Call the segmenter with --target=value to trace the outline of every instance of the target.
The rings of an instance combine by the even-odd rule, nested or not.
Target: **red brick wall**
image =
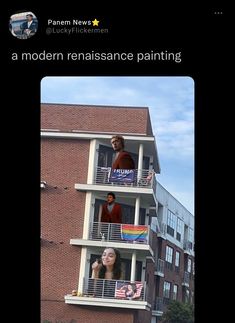
[[[163,291],[163,281],[167,281],[172,283],[171,290],[171,294],[172,296],[173,284],[177,284],[178,286],[178,300],[181,301],[182,299],[182,284],[184,272],[184,252],[173,244],[166,240],[163,240],[162,245],[162,258],[165,262],[165,259],[166,245],[173,248],[173,257],[172,270],[166,268],[166,262],[165,265],[165,270],[164,275],[165,275],[162,281],[161,291]],[[175,253],[176,251],[180,252],[180,268],[178,274],[175,270]]]
[[[185,269],[183,270],[187,271],[188,263],[188,259],[191,259],[192,263],[195,261],[194,257],[191,256],[185,253],[184,256],[184,267]],[[189,287],[190,290],[194,291],[194,281],[193,270],[191,267],[191,273],[188,275],[190,276]]]
[[[89,306],[85,306],[69,305],[62,302],[54,302],[44,301],[43,304],[41,314],[41,323],[98,323],[134,323],[134,314],[133,310],[127,309],[121,309],[98,307]],[[147,323],[144,321],[138,321],[142,323]]]
[[[166,240],[162,240],[162,254],[161,259],[165,260],[166,245],[167,245],[173,248],[173,269],[171,270],[166,268],[166,262],[165,265],[165,276],[160,281],[160,290],[162,293],[163,289],[163,282],[166,281],[170,282],[173,284],[177,284],[178,286],[178,300],[181,301],[183,300],[182,288],[182,284],[184,277],[184,272],[187,271],[187,267],[184,265],[188,262],[186,260],[188,257],[188,255],[184,253],[184,251],[173,244]],[[176,251],[180,252],[180,267],[179,272],[175,272],[175,255]],[[189,287],[190,290],[194,290],[194,283],[193,276],[191,273],[191,278],[190,282]],[[193,261],[194,261],[194,257],[190,257]]]
[[[86,193],[77,191],[73,188],[75,183],[86,183],[90,143],[86,140],[57,139],[41,138],[41,180],[48,182],[46,188],[41,190],[41,297],[42,301],[41,310],[41,323],[76,323],[81,322],[97,323],[97,321],[104,323],[117,322],[134,323],[134,316],[140,323],[150,323],[150,312],[98,307],[69,305],[64,303],[64,295],[71,293],[72,289],[77,289],[81,251],[80,247],[70,245],[70,238],[82,238],[85,201]],[[54,105],[42,104],[41,127],[49,129],[59,129],[63,131],[79,130],[84,131],[104,131],[112,133],[115,127],[115,132],[126,133],[145,133],[149,127],[147,120],[148,111],[146,108],[140,109],[133,109],[112,107],[108,109],[104,107],[97,108],[86,106]],[[117,122],[122,117],[123,123]]]
[[[73,131],[71,130],[84,131],[106,132],[113,133],[115,128],[115,133],[140,133],[152,135],[152,130],[150,124],[149,114],[147,108],[110,107],[78,105],[48,104],[41,104],[41,129],[57,129],[63,131]]]
[[[136,311],[136,313],[134,323],[151,323],[151,319],[152,315],[151,316],[151,311],[140,310]]]
[[[147,283],[147,295],[146,299],[148,303],[153,304],[155,287],[154,285],[155,279],[154,273],[155,271],[155,265],[151,260],[147,260],[146,263],[146,275],[145,279]]]
[[[80,247],[70,245],[70,238],[82,238],[84,211],[85,193],[76,191],[74,187],[74,183],[85,182],[87,175],[87,164],[89,152],[89,141],[50,139],[42,139],[41,152],[41,179],[47,182],[46,188],[41,190],[41,290],[41,296],[42,300],[64,300],[64,295],[70,293],[73,289],[77,289],[81,251]]]

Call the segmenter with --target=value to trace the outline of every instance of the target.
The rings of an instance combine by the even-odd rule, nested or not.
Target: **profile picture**
[[[13,36],[17,37],[19,39],[26,39],[30,38],[36,34],[38,27],[38,22],[37,18],[34,13],[30,12],[26,11],[28,12],[23,12],[14,14],[10,17],[9,22],[9,30]]]

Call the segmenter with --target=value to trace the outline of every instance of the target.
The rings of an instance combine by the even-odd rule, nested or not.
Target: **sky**
[[[194,82],[192,78],[188,77],[157,77],[153,76],[149,77],[116,77],[46,77],[41,80],[41,103],[48,103],[81,104],[148,107],[149,109],[153,132],[156,140],[161,171],[157,176],[159,183],[169,192],[190,212],[194,215]]]

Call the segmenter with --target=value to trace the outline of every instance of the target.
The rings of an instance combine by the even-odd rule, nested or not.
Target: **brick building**
[[[41,104],[41,323],[70,323],[117,322],[138,323],[157,322],[166,308],[169,298],[193,302],[193,266],[194,262],[193,245],[193,233],[194,227],[193,216],[158,183],[155,176],[148,180],[149,171],[160,172],[160,168],[156,143],[153,135],[148,108],[51,104]],[[121,281],[110,281],[102,279],[96,281],[100,293],[94,293],[94,281],[91,277],[91,265],[107,246],[118,248],[121,254],[123,276]],[[110,169],[114,156],[110,141],[113,134],[122,134],[125,139],[125,149],[131,153],[136,165],[133,182],[128,183],[110,181]],[[115,193],[117,202],[123,207],[123,224],[107,224],[100,226],[99,216],[101,207],[110,191]],[[139,297],[133,301],[118,296],[117,292],[119,284],[133,282],[139,287]],[[126,228],[130,230],[143,230],[142,239],[126,240],[124,233]],[[111,284],[115,294],[107,295],[107,283]],[[72,295],[72,290],[77,290],[77,295]]]

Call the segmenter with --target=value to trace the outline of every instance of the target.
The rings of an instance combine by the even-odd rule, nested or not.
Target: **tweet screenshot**
[[[225,42],[221,31],[224,27],[225,13],[222,8],[213,8],[193,14],[193,9],[185,15],[180,11],[170,15],[168,11],[159,11],[147,19],[140,15],[114,17],[98,13],[62,10],[58,13],[52,10],[40,11],[33,7],[25,9],[16,8],[11,10],[5,20],[9,74],[7,85],[11,92],[9,115],[15,146],[11,153],[15,164],[11,169],[12,183],[20,184],[18,199],[14,233],[21,259],[17,266],[21,274],[17,294],[23,291],[24,302],[29,302],[22,316],[27,322],[54,323],[160,323],[182,323],[209,322],[210,316],[205,306],[215,287],[209,280],[216,252],[212,247],[216,225],[211,218],[215,198],[207,196],[215,185],[214,175],[208,165],[214,163],[215,144],[212,139],[215,125],[219,119],[215,107],[222,98],[219,91],[222,69],[222,48]]]

